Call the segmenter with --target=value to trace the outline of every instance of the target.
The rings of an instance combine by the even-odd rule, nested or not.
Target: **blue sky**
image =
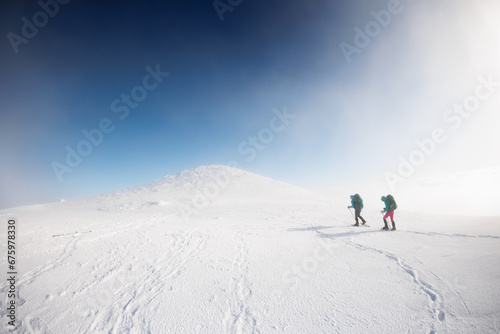
[[[500,26],[497,22],[500,6],[497,1],[381,1],[220,1],[233,9],[219,16],[212,1],[70,1],[66,4],[42,0],[53,12],[26,43],[12,42],[13,34],[22,38],[24,21],[44,20],[43,8],[35,2],[22,1],[2,3],[0,25],[4,37],[0,47],[2,57],[0,85],[1,177],[0,208],[51,201],[103,192],[141,184],[200,165],[225,164],[232,160],[238,161],[243,169],[309,188],[334,189],[338,186],[368,184],[383,193],[405,189],[390,189],[384,175],[387,171],[397,173],[400,155],[407,158],[416,149],[415,140],[427,138],[436,127],[444,128],[448,137],[408,179],[500,165],[499,106],[500,88],[496,88],[457,129],[450,130],[450,123],[442,120],[446,111],[475,92],[480,77],[500,82]],[[54,161],[66,166],[67,145],[76,150],[79,143],[86,138],[81,131],[97,129],[103,119],[110,119],[113,128],[72,171],[58,176],[54,169]],[[282,131],[275,132],[253,159],[241,152],[250,147],[248,138],[269,135],[270,122],[285,111],[293,116]],[[124,119],[110,107],[114,101],[132,93],[148,93]],[[356,48],[356,27],[365,33],[372,21],[370,43],[347,57],[340,46],[342,41]],[[147,67],[169,73],[153,90],[140,90],[148,73]],[[374,13],[386,21],[377,25]]]

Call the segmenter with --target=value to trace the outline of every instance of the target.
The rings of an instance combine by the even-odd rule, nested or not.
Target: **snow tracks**
[[[429,311],[430,315],[434,321],[434,325],[428,330],[428,334],[432,334],[436,333],[436,328],[441,326],[441,322],[445,321],[446,315],[444,310],[443,297],[440,292],[425,280],[421,278],[421,275],[418,270],[408,264],[403,260],[394,254],[383,250],[367,246],[349,240],[345,243],[362,251],[369,251],[377,253],[396,263],[401,270],[410,275],[414,282],[422,292],[428,296],[429,302]]]
[[[162,311],[162,305],[168,298],[171,287],[185,271],[189,270],[207,244],[208,236],[196,229],[172,231],[160,220],[150,220],[131,223],[111,223],[95,229],[92,234],[51,238],[44,247],[58,247],[53,256],[49,251],[40,252],[48,261],[27,271],[18,282],[21,319],[17,327],[17,333],[54,333],[63,332],[86,333],[141,333],[162,332],[161,328],[152,328],[155,324],[150,317]],[[4,284],[0,288],[2,292]]]
[[[236,232],[234,238],[237,250],[233,262],[231,284],[228,289],[230,294],[227,304],[227,309],[223,321],[224,329],[226,334],[259,333],[256,327],[257,320],[250,307],[249,302],[253,295],[251,283],[248,276],[249,272],[249,250],[240,232]]]
[[[369,252],[383,256],[388,260],[396,264],[401,271],[407,274],[412,281],[416,284],[417,289],[427,296],[428,300],[429,316],[431,320],[429,323],[431,325],[424,331],[429,334],[439,333],[442,328],[446,328],[446,314],[444,304],[444,298],[442,293],[424,278],[424,275],[417,269],[409,264],[399,256],[383,249],[379,247],[368,246],[357,241],[356,237],[362,234],[351,232],[337,234],[339,240],[348,246],[353,247],[362,252]],[[309,228],[325,238],[335,238],[334,235],[326,234],[311,225]],[[366,235],[368,231],[363,231],[362,235]],[[379,232],[374,230],[373,233],[377,233]],[[435,274],[431,273],[431,275],[436,276]]]
[[[151,333],[150,323],[147,319],[147,315],[159,307],[157,297],[169,290],[168,284],[179,276],[189,262],[202,250],[206,247],[206,238],[201,234],[194,231],[188,231],[183,233],[169,235],[165,243],[164,251],[157,255],[152,263],[145,265],[131,263],[119,274],[123,285],[115,292],[114,303],[104,311],[99,311],[87,332],[123,333],[134,332]]]

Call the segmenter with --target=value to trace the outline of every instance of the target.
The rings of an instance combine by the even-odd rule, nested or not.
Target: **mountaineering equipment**
[[[351,197],[352,202],[352,206],[356,209],[362,209],[364,207],[362,198],[361,197],[359,194],[356,194]]]
[[[388,212],[393,211],[397,209],[397,205],[393,196],[389,194],[389,195],[386,196],[386,200],[389,205],[389,207]]]

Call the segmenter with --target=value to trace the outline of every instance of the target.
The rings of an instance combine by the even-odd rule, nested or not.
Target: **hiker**
[[[354,207],[355,211],[355,219],[356,223],[352,226],[359,226],[358,218],[362,220],[362,225],[365,225],[366,221],[363,217],[360,216],[361,211],[363,207],[363,201],[360,195],[359,194],[355,194],[350,196],[351,202],[351,206],[348,206],[349,209]]]
[[[385,213],[385,214],[383,218],[385,226],[384,225],[383,230],[388,230],[389,228],[386,219],[390,217],[392,224],[392,229],[390,230],[396,230],[394,218],[394,210],[398,209],[397,208],[397,205],[395,201],[393,196],[389,194],[389,195],[380,197],[382,198],[380,199],[385,203],[385,207],[383,211],[380,212]]]

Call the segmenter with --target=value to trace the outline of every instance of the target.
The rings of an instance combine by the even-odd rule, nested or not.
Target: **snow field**
[[[352,227],[353,218],[346,208],[349,202],[343,203],[279,182],[244,172],[219,166],[193,169],[143,186],[88,198],[1,211],[0,218],[15,216],[19,223],[19,320],[16,333],[493,333],[499,331],[500,307],[500,231],[498,218],[464,218],[436,216],[398,210],[395,215],[398,231],[392,232],[380,231],[382,221],[380,213],[367,210],[363,215],[372,227]],[[198,207],[187,221],[180,215],[179,207],[192,205],[191,199],[221,173],[227,173],[231,178],[206,205]],[[6,281],[0,283],[0,316],[5,320]],[[6,268],[6,246],[0,243],[0,267]],[[0,230],[0,240],[6,240],[6,231]]]

